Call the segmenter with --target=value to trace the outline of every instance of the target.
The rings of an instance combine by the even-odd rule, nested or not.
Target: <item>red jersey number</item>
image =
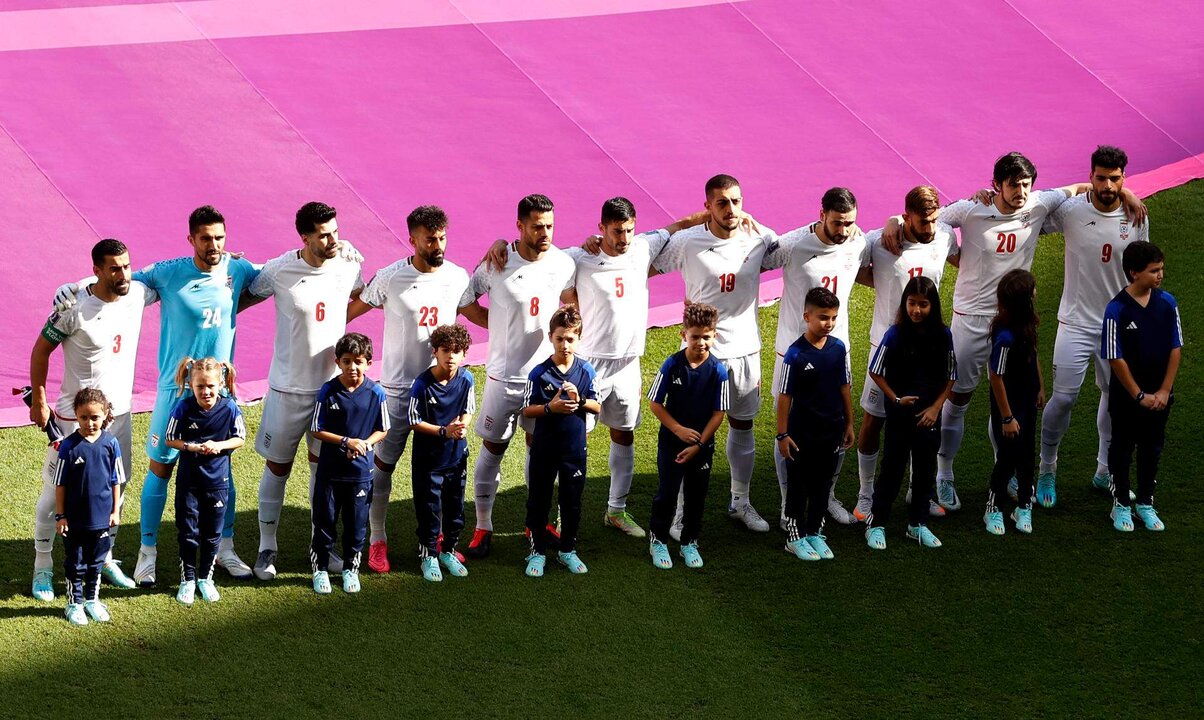
[[[734,291],[736,276],[734,273],[726,273],[718,276],[719,284],[721,293],[729,293]]]
[[[435,306],[425,306],[420,308],[419,313],[420,313],[418,325],[421,327],[429,327],[433,328],[438,326],[438,308]]]
[[[998,254],[1007,253],[1013,253],[1016,249],[1017,240],[1015,233],[998,233],[997,238],[998,245],[996,251]]]

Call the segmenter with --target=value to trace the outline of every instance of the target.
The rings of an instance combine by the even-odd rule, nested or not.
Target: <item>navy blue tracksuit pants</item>
[[[439,552],[453,552],[464,525],[464,510],[463,505],[466,482],[467,457],[462,462],[450,468],[435,470],[414,467],[412,474],[412,488],[415,506],[420,557],[437,556]],[[442,548],[438,543],[438,535],[443,534]]]
[[[794,541],[803,536],[817,535],[821,531],[830,493],[831,482],[840,458],[840,436],[811,438],[803,437],[794,439],[798,449],[794,451],[794,460],[786,460],[787,478],[786,511],[789,541]]]
[[[683,497],[683,509],[681,542],[684,546],[697,541],[701,532],[704,506],[709,487],[714,451],[713,447],[703,448],[687,463],[681,464],[676,463],[677,454],[686,446],[677,444],[665,446],[658,443],[657,463],[659,480],[658,488],[653,500],[650,527],[653,538],[666,543],[670,537],[669,533],[676,508],[679,489]]]
[[[368,514],[372,493],[371,478],[359,481],[331,481],[318,477],[315,481],[314,493],[312,501],[312,520],[314,527],[310,558],[315,572],[323,570],[328,566],[330,553],[334,545],[339,517],[343,519],[343,548],[344,569],[358,571],[368,529]]]
[[[909,459],[912,467],[912,499],[908,509],[908,523],[912,526],[926,525],[929,512],[929,504],[935,484],[936,460],[940,444],[941,426],[939,420],[933,427],[925,428],[917,426],[914,407],[898,410],[888,409],[884,433],[883,458],[879,475],[874,485],[872,513],[867,525],[871,527],[883,527],[889,520],[892,506],[902,486]]]
[[[85,601],[98,599],[101,571],[105,558],[111,547],[112,541],[109,528],[98,530],[75,529],[68,520],[68,532],[64,538],[65,556],[64,565],[69,601],[77,604]]]
[[[177,480],[175,503],[176,522],[182,582],[200,579],[212,579],[214,563],[221,539],[229,497],[229,486],[211,489],[196,488]]]
[[[1165,432],[1171,406],[1161,411],[1150,411],[1127,398],[1113,398],[1109,410],[1112,423],[1112,435],[1108,455],[1109,469],[1113,475],[1114,495],[1115,501],[1126,508],[1130,506],[1129,494],[1132,482],[1130,476],[1131,467],[1136,454],[1136,503],[1143,505],[1152,505],[1158,466],[1165,439]]]
[[[559,478],[558,502],[561,522],[559,547],[561,552],[570,552],[575,550],[580,523],[582,498],[586,477],[586,457],[561,457],[551,452],[533,452],[530,456],[526,527],[530,531],[532,552],[545,555],[548,547],[547,527],[554,489]]]

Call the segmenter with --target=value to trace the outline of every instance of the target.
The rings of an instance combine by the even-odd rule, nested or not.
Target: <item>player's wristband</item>
[[[1012,423],[1015,419],[1014,415],[1010,415],[1002,419],[1001,424],[1006,425]]]
[[[1146,395],[1143,391],[1139,391],[1138,395],[1136,396],[1135,401],[1139,403],[1143,400]]]
[[[68,517],[65,513],[56,513],[54,517],[55,521],[59,521],[64,520]]]
[[[553,413],[550,409],[550,403],[545,403],[544,408],[545,411],[545,415],[549,415]]]
[[[345,435],[340,442],[340,449],[346,452],[349,448],[348,444],[350,439]]]
[[[439,434],[440,438],[446,438],[447,430],[446,426],[444,425],[445,426],[440,426],[439,430]]]
[[[897,395],[894,400],[894,404],[897,408],[901,406],[901,398]]]
[[[789,437],[789,433],[780,433],[776,435],[776,440],[779,442]]]

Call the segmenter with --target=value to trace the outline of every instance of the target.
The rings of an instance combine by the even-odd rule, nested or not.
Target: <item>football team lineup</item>
[[[908,473],[906,538],[925,548],[941,547],[929,520],[962,510],[954,467],[975,389],[987,384],[994,462],[982,521],[989,534],[1033,533],[1033,506],[1056,506],[1058,451],[1088,369],[1099,387],[1095,487],[1112,498],[1111,522],[1116,531],[1163,530],[1152,495],[1183,342],[1177,304],[1161,287],[1164,255],[1150,240],[1144,203],[1124,186],[1128,158],[1120,148],[1100,145],[1088,160],[1086,182],[1037,191],[1035,166],[1020,152],[1002,155],[992,168],[993,188],[942,207],[933,186],[914,186],[879,230],[862,231],[852,190],[837,187],[822,194],[818,220],[779,235],[746,212],[739,180],[723,173],[706,181],[704,209],[657,230],[636,232],[636,207],[622,196],[603,203],[597,234],[580,247],[554,246],[555,205],[542,194],[522,197],[516,212],[517,241],[496,244],[471,272],[446,259],[450,219],[438,206],[420,205],[405,218],[412,255],[382,268],[365,284],[359,251],[340,240],[336,209],[316,201],[295,213],[300,246],[260,265],[225,252],[225,216],[209,205],[188,217],[190,254],[133,271],[129,251],[118,239],[102,239],[91,252],[95,277],[62,286],[30,359],[30,419],[50,436],[35,519],[32,595],[54,601],[53,537],[64,537],[67,617],[74,625],[110,619],[99,593],[101,575],[118,588],[158,585],[158,536],[172,477],[181,573],[175,597],[183,605],[220,600],[213,571],[270,582],[277,576],[278,534],[288,477],[303,439],[308,451],[312,531],[310,546],[285,549],[310,558],[315,593],[332,593],[331,572],[349,594],[360,591],[361,560],[375,573],[391,572],[386,520],[394,473],[407,445],[419,544],[418,569],[427,581],[462,576],[491,553],[503,457],[520,430],[525,447],[527,576],[540,577],[550,556],[574,574],[589,572],[577,548],[586,473],[586,436],[596,424],[609,431],[607,524],[618,532],[645,539],[654,568],[672,569],[671,541],[687,568],[704,566],[699,540],[719,428],[726,423],[727,514],[752,533],[772,530],[751,497],[756,451],[754,426],[763,398],[758,303],[761,273],[781,269],[783,280],[771,389],[778,518],[786,552],[806,562],[835,558],[823,532],[825,522],[862,525],[867,546],[885,550],[892,508]],[[234,395],[237,312],[272,297],[276,322],[267,393],[253,443],[264,462],[256,500],[260,542],[252,564],[234,549],[235,491],[230,456],[249,436]],[[139,491],[141,543],[132,578],[111,555],[131,471],[134,362],[145,306],[161,303],[157,396],[145,445],[149,468]],[[660,368],[647,389],[641,381],[651,273],[679,273],[685,287],[681,351],[652,361]],[[1063,232],[1066,258],[1052,362],[1037,357],[1036,280],[1030,272],[1039,234]],[[644,408],[660,426],[655,450],[659,484],[651,508],[627,508]],[[867,367],[852,369],[848,306],[855,283],[874,289]],[[479,397],[464,361],[471,339],[456,317],[490,332],[486,379]],[[947,265],[958,267],[950,325],[946,327],[938,288]],[[348,328],[376,308],[385,316],[380,342]],[[46,389],[50,357],[61,347],[65,370],[57,397]],[[844,459],[855,448],[859,488],[836,488]],[[861,427],[854,428],[852,373],[864,374]],[[462,550],[465,493],[471,490],[476,518]],[[470,468],[467,438],[474,433],[482,444]],[[374,360],[383,365],[379,383],[366,376]]]

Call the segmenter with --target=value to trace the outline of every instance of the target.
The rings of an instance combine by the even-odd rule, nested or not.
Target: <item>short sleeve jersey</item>
[[[990,370],[992,374],[1002,377],[1010,410],[1018,417],[1034,417],[1036,413],[1036,401],[1040,385],[1036,351],[1018,334],[1007,328],[1002,328],[992,333],[992,349],[990,359]],[[1001,416],[993,391],[991,397],[991,406],[992,416],[998,420]]]
[[[412,257],[398,261],[378,271],[360,296],[361,300],[384,311],[383,363],[381,384],[388,394],[396,396],[408,391],[414,380],[432,364],[433,358],[429,341],[430,335],[439,325],[454,323],[461,300],[469,284],[468,273],[462,268],[448,260],[431,272],[421,272],[414,266]]]
[[[657,257],[669,238],[667,230],[658,231],[635,236],[624,254],[613,256],[601,251],[593,256],[578,248],[571,248],[564,251],[576,262],[575,285],[583,318],[584,330],[578,348],[578,354],[591,359],[618,359],[639,357],[644,353],[649,304],[648,271],[653,259]]]
[[[1030,269],[1039,233],[1047,217],[1067,199],[1061,190],[1048,190],[1031,193],[1022,209],[1012,213],[1003,213],[994,204],[984,205],[972,200],[963,200],[953,203],[942,210],[939,216],[941,223],[961,228],[961,257],[954,295],[953,310],[961,314],[993,316],[996,311],[996,289],[1002,276],[1014,269]]]
[[[684,349],[668,357],[661,366],[649,389],[648,400],[661,404],[676,422],[701,433],[717,411],[725,412],[729,409],[730,397],[727,367],[712,354],[696,367],[691,366]],[[662,424],[659,432],[658,441],[661,448],[676,453],[686,445]]]
[[[246,438],[246,429],[244,419],[235,401],[227,396],[220,397],[214,407],[207,411],[201,408],[194,396],[189,395],[177,402],[169,420],[166,436],[166,440],[180,440],[188,443],[221,442],[236,437]],[[204,455],[181,451],[179,458],[178,482],[197,489],[218,489],[227,486],[230,469],[230,456],[233,450],[225,450],[216,455]]]
[[[597,399],[595,384],[596,372],[589,362],[575,356],[572,364],[567,371],[561,371],[551,357],[535,366],[528,374],[525,405],[543,405],[550,402],[566,382],[576,385],[580,402]],[[586,457],[586,411],[581,407],[574,413],[568,414],[556,413],[536,417],[532,443],[532,452],[549,452],[559,457],[572,458]]]
[[[192,257],[182,257],[153,264],[135,273],[134,278],[157,292],[162,304],[158,358],[160,391],[174,387],[174,376],[179,362],[186,357],[200,358],[213,357],[220,361],[232,361],[235,335],[238,298],[252,283],[258,272],[248,260],[224,255],[218,265],[208,272],[199,271]]]
[[[883,378],[898,397],[915,396],[919,398],[915,408],[929,408],[951,380],[956,380],[957,374],[952,335],[948,328],[943,328],[939,338],[934,338],[917,333],[903,334],[897,325],[890,325],[883,336],[869,363],[868,372]],[[914,408],[906,408],[910,412],[916,412]]]
[[[365,439],[379,431],[386,431],[390,428],[386,394],[378,384],[366,377],[355,390],[348,389],[337,376],[326,383],[318,392],[311,428],[313,432],[324,431],[348,438]],[[374,453],[370,453],[350,460],[340,445],[322,442],[316,476],[326,481],[341,482],[364,482],[370,479]]]
[[[721,239],[712,234],[708,225],[699,225],[676,232],[653,265],[662,272],[680,271],[685,285],[685,296],[688,301],[713,305],[719,312],[718,326],[711,352],[719,358],[736,358],[759,352],[761,345],[757,316],[760,288],[760,273],[763,258],[777,236],[771,229],[758,236],[740,230],[729,239]]]
[[[468,288],[461,299],[460,306],[468,305],[483,295],[489,295],[489,353],[487,371],[489,377],[508,382],[525,382],[531,369],[551,353],[551,345],[547,337],[549,321],[559,306],[561,292],[572,284],[577,267],[570,256],[553,246],[537,261],[527,261],[519,254],[516,241],[509,245],[507,261],[501,273],[484,263],[474,271]]]
[[[847,348],[839,339],[829,335],[822,347],[816,348],[803,335],[790,345],[785,355],[779,387],[775,389],[777,394],[791,396],[792,402],[787,422],[787,431],[796,442],[822,440],[841,437],[846,425],[842,392],[842,387],[851,384]]]
[[[266,263],[248,290],[257,297],[273,297],[275,308],[275,332],[272,360],[268,376],[269,387],[279,392],[306,394],[314,393],[334,374],[333,347],[346,330],[346,307],[351,292],[363,286],[359,263],[337,257],[327,260],[318,268],[305,261],[300,250],[291,250]]]
[[[74,418],[73,399],[79,389],[95,387],[101,390],[112,405],[114,415],[123,415],[130,412],[135,363],[144,307],[157,300],[157,293],[136,280],[130,283],[129,292],[108,303],[95,296],[90,287],[81,288],[76,297],[77,303],[65,312],[51,314],[40,334],[49,342],[63,347],[64,373],[54,411],[62,418]]]
[[[1101,212],[1091,203],[1090,193],[1070,198],[1051,215],[1044,228],[1046,232],[1063,232],[1065,237],[1064,270],[1064,285],[1058,312],[1058,320],[1063,323],[1095,331],[1101,327],[1104,309],[1114,296],[1128,284],[1121,263],[1124,249],[1132,242],[1148,242],[1149,223],[1137,227],[1129,222],[1122,207],[1110,212]]]
[[[1107,306],[1104,315],[1100,356],[1105,360],[1124,359],[1139,388],[1149,393],[1160,388],[1165,377],[1171,352],[1184,344],[1179,310],[1176,300],[1171,294],[1155,288],[1144,308],[1125,290],[1121,290]],[[1112,373],[1110,389],[1110,403],[1130,396],[1120,383],[1116,374]]]
[[[476,412],[473,374],[461,367],[455,376],[444,383],[437,380],[430,369],[424,371],[414,380],[409,395],[408,421],[412,425],[424,422],[439,426],[446,426],[465,414],[472,415]],[[457,467],[466,460],[468,452],[466,439],[436,437],[414,432],[412,463],[416,473],[420,470],[434,471]]]
[[[865,235],[858,233],[841,244],[826,244],[816,234],[816,223],[782,235],[763,263],[766,269],[783,268],[783,289],[774,351],[783,355],[793,342],[801,336],[805,329],[803,318],[806,294],[815,287],[823,287],[833,292],[841,302],[833,334],[848,348],[849,298],[859,270],[871,262]]]
[[[928,244],[904,241],[899,255],[893,254],[881,244],[882,230],[875,230],[866,235],[871,259],[875,293],[874,311],[870,331],[870,343],[877,346],[889,328],[894,324],[904,288],[911,279],[918,276],[928,277],[939,287],[948,259],[960,253],[956,236],[950,227],[938,223],[932,240]]]
[[[96,531],[108,528],[113,506],[113,487],[125,482],[119,442],[113,435],[104,430],[94,443],[87,440],[77,430],[60,442],[54,476],[56,487],[65,487],[65,511],[70,531]]]

